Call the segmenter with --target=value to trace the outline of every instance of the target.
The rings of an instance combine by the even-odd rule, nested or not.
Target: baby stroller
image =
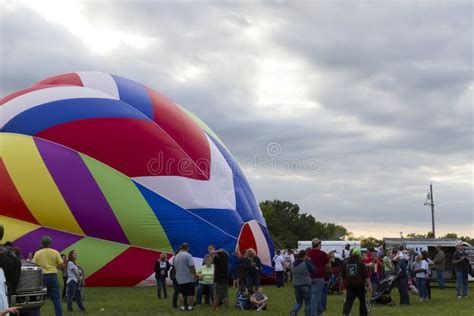
[[[390,294],[399,276],[395,275],[390,275],[381,280],[376,290],[372,295],[370,302],[372,306],[376,304],[389,305],[396,305],[396,304],[393,300]]]

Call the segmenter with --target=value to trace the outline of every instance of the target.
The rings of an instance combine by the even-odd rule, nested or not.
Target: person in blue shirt
[[[250,295],[247,287],[241,287],[237,293],[236,302],[236,308],[238,308],[240,310],[248,310],[251,308],[250,301]]]
[[[229,274],[229,278],[232,280],[233,284],[233,288],[237,288],[240,286],[239,283],[239,277],[240,257],[240,252],[237,250],[232,253],[232,254],[229,259],[229,270],[228,268]]]

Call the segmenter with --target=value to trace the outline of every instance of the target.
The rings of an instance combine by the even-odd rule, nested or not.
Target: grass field
[[[87,309],[87,315],[177,315],[181,314],[202,315],[223,314],[223,309],[214,314],[209,306],[202,306],[197,308],[192,312],[182,312],[171,308],[170,294],[167,300],[156,300],[155,288],[87,288],[85,294],[86,299],[84,303]],[[451,316],[474,315],[474,284],[470,284],[470,298],[456,299],[455,290],[451,285],[445,292],[436,288],[432,288],[432,300],[427,302],[419,302],[418,297],[410,294],[411,306],[373,306],[370,315],[447,315]],[[278,289],[273,286],[265,286],[265,292],[270,298],[269,309],[261,314],[276,315],[289,315],[289,311],[294,302],[294,298],[292,288],[285,284],[284,288]],[[342,315],[343,295],[329,295],[327,315]],[[230,294],[232,308],[224,315],[238,315],[254,313],[256,311],[238,311],[233,307],[235,303],[235,290],[231,289]],[[51,301],[42,308],[42,315],[54,315],[54,310]],[[358,300],[352,309],[352,315],[358,315]],[[398,302],[398,292],[396,288],[392,293],[394,300]],[[77,311],[66,315],[82,315]],[[169,294],[173,292],[172,288],[168,288]],[[303,310],[298,314],[304,316]]]

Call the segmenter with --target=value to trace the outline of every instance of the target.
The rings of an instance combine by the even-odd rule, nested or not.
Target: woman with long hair
[[[82,281],[82,277],[79,273],[79,269],[76,263],[77,256],[77,252],[75,250],[71,250],[68,255],[67,274],[68,274],[67,285],[67,307],[68,311],[73,311],[72,304],[74,297],[78,306],[81,311],[85,311],[85,308],[82,302],[82,298],[80,293],[78,290],[78,284]]]
[[[414,271],[416,273],[416,277],[417,287],[419,291],[420,299],[420,301],[424,301],[428,299],[427,291],[426,287],[426,283],[428,268],[428,263],[427,261],[423,259],[422,255],[419,255],[415,258]]]
[[[254,289],[256,290],[260,285],[260,274],[262,265],[260,259],[257,255],[255,249],[249,248],[246,252],[247,255],[244,261],[244,267],[246,275],[246,283],[248,289],[250,293],[254,293]]]

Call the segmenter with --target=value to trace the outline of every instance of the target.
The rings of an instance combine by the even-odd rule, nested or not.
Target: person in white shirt
[[[427,291],[426,286],[426,281],[428,273],[429,265],[427,261],[423,259],[422,255],[418,255],[415,260],[414,269],[416,276],[417,287],[418,287],[420,297],[420,301],[424,301],[428,299]]]
[[[7,290],[7,286],[6,279],[3,268],[0,267],[0,311],[2,311],[8,309],[9,305],[8,306]],[[3,225],[0,224],[0,240],[4,239],[3,238],[4,233],[4,229]],[[6,252],[6,248],[2,248],[5,249]]]
[[[284,286],[283,282],[284,278],[284,260],[283,255],[282,255],[280,250],[277,250],[275,255],[273,259],[275,266],[276,280],[276,284],[277,288],[283,287]]]
[[[3,269],[1,267],[0,270],[0,310],[3,310],[8,308],[9,307],[8,303],[8,299],[6,294],[7,292],[6,284],[6,280]]]
[[[283,264],[285,271],[284,277],[285,281],[289,281],[290,282],[292,281],[291,266],[292,264],[295,260],[293,253],[291,249],[288,249],[283,257]]]
[[[343,250],[342,255],[342,260],[348,259],[350,256],[350,244],[346,244]]]
[[[426,283],[426,289],[427,299],[430,300],[431,298],[431,289],[430,285],[432,270],[433,265],[434,267],[434,263],[429,257],[429,255],[427,251],[425,250],[421,253],[423,258],[428,264],[427,274]]]
[[[79,269],[76,263],[77,256],[77,252],[75,250],[71,250],[68,255],[68,259],[67,270],[68,278],[66,282],[67,286],[67,309],[70,313],[73,311],[72,304],[74,298],[78,306],[81,311],[85,311],[85,308],[82,302],[81,294],[78,290],[78,286],[82,280],[82,277],[79,272]]]

